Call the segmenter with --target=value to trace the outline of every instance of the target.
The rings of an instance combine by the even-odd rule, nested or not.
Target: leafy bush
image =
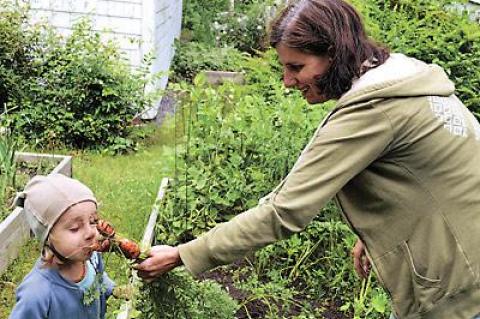
[[[456,85],[457,93],[462,102],[480,118],[480,25],[469,20],[467,14],[459,15],[457,11],[447,8],[453,2],[449,0],[430,1],[406,0],[370,0],[359,5],[374,38],[388,45],[393,52],[400,52],[419,59],[429,63],[436,63],[444,68]]]
[[[234,11],[229,11],[229,1],[225,0],[217,0],[209,2],[209,6],[205,6],[205,2],[197,0],[194,0],[185,2],[184,9],[183,34],[182,38],[187,41],[192,41],[199,42],[212,47],[234,47],[244,52],[254,53],[258,50],[264,50],[266,47],[265,43],[266,37],[266,26],[271,10],[268,9],[275,5],[275,0],[259,1],[260,0],[239,1],[235,1]]]
[[[244,11],[238,11],[230,13],[226,12],[218,13],[215,18],[212,28],[215,34],[215,42],[218,47],[227,46],[232,46],[244,52],[255,53],[256,50],[264,50],[266,47],[266,27],[265,23],[266,17],[266,5],[264,1],[262,2],[254,2],[248,6],[244,6]]]
[[[199,234],[218,222],[224,221],[248,207],[254,206],[259,198],[265,195],[289,170],[326,110],[320,107],[311,108],[297,94],[295,98],[277,81],[270,92],[263,91],[263,87],[256,84],[244,87],[227,83],[215,90],[207,85],[203,76],[198,76],[193,86],[183,83],[171,87],[183,92],[186,99],[183,105],[183,117],[177,116],[185,132],[178,141],[176,175],[176,198],[162,216],[165,220],[159,222],[160,227],[167,227],[165,233],[176,238],[190,238]],[[270,83],[279,76],[271,72],[263,75],[265,82]],[[272,67],[268,64],[262,65],[261,59],[250,66],[258,69],[263,66],[265,71]],[[188,227],[179,221],[188,220]],[[162,237],[161,242],[172,241]]]
[[[38,29],[27,25],[28,18],[26,6],[19,6],[14,1],[1,0],[0,3],[0,70],[0,115],[5,111],[4,104],[12,100],[19,100],[25,95],[24,82],[34,73],[34,66],[31,62],[40,35]]]
[[[0,70],[3,82],[0,86],[0,94],[9,113],[3,117],[4,124],[6,117],[16,132],[22,133],[25,141],[38,147],[111,148],[120,151],[133,148],[134,144],[129,137],[129,126],[134,116],[149,102],[143,91],[146,81],[146,67],[138,70],[132,70],[113,42],[103,43],[98,33],[93,32],[90,23],[84,20],[75,25],[72,35],[65,39],[61,38],[47,25],[31,27],[26,23],[27,17],[23,8],[7,6],[8,10],[1,12],[0,33],[3,45],[5,39],[5,51],[0,51]]]
[[[228,0],[210,0],[207,6],[204,0],[190,0],[183,3],[182,37],[187,40],[192,40],[214,46],[215,42],[215,37],[211,31],[211,23],[218,12],[222,12],[228,10]]]
[[[178,41],[176,44],[175,54],[172,66],[171,75],[168,79],[172,82],[179,82],[183,80],[191,82],[196,75],[202,71],[207,70],[238,71],[242,71],[242,63],[248,55],[239,51],[231,47],[216,48],[200,42],[182,42]]]
[[[184,272],[180,271],[174,271],[164,276],[150,285],[146,285],[142,291],[143,297],[138,299],[134,307],[140,311],[139,318],[144,319],[155,319],[160,317],[167,319],[232,319],[238,306],[218,284],[210,281],[202,282],[197,282],[190,276]]]

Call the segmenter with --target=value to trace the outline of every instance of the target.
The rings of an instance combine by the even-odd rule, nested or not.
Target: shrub
[[[207,6],[205,2],[206,1],[198,0],[183,1],[183,15],[182,28],[183,38],[207,44],[214,46],[215,42],[215,37],[211,31],[211,23],[218,12],[222,12],[228,9],[228,0],[209,0]]]
[[[68,147],[83,149],[93,149],[110,148],[119,151],[133,148],[134,144],[129,136],[131,119],[150,102],[143,92],[146,81],[146,67],[132,70],[113,42],[103,43],[98,33],[92,31],[90,23],[86,19],[75,24],[72,35],[65,39],[59,36],[47,25],[28,26],[25,8],[6,6],[6,11],[1,11],[0,35],[5,46],[0,53],[0,75],[3,81],[0,85],[0,97],[3,102],[2,107],[9,110],[2,118],[3,126],[7,122],[30,144],[43,148]]]
[[[429,63],[435,63],[443,67],[456,85],[457,94],[464,104],[479,117],[480,113],[480,24],[470,21],[467,14],[459,15],[457,11],[447,8],[453,1],[445,0],[434,1],[402,0],[370,0],[366,3],[359,6],[364,14],[367,23],[374,38],[386,44],[395,52],[403,53]]]
[[[227,13],[229,12],[218,13],[215,18],[212,28],[215,35],[215,42],[218,47],[227,46],[232,46],[242,51],[253,54],[258,50],[264,50],[266,47],[266,27],[265,23],[266,17],[266,6],[265,2],[256,2],[244,7],[244,10]]]
[[[207,70],[240,71],[242,70],[242,63],[248,55],[232,47],[216,48],[200,42],[184,42],[176,41],[176,51],[172,65],[171,75],[169,79],[172,82],[179,82],[183,80],[191,82],[196,75],[202,71]]]
[[[25,95],[24,82],[34,73],[34,66],[31,62],[32,57],[37,46],[39,35],[39,30],[34,27],[28,26],[27,6],[15,6],[14,2],[6,0],[0,0],[0,67],[0,115],[5,111],[4,106],[10,101],[18,101]]]
[[[139,318],[144,319],[154,319],[158,318],[173,319],[232,319],[238,306],[218,284],[210,281],[202,282],[197,282],[189,275],[184,272],[176,270],[163,276],[161,280],[156,281],[150,285],[146,285],[142,291],[142,297],[136,300],[135,308],[140,311]]]

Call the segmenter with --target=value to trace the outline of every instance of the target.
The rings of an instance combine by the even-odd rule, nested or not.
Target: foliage
[[[144,295],[134,307],[142,311],[138,314],[140,319],[156,319],[160,314],[163,318],[182,319],[208,319],[212,318],[219,319],[228,319],[232,318],[238,306],[218,284],[211,281],[197,282],[189,275],[182,271],[175,270],[151,284],[145,286],[142,292]],[[144,302],[147,300],[151,302]]]
[[[73,33],[66,39],[59,36],[47,25],[28,26],[28,16],[24,8],[6,4],[1,13],[0,34],[5,50],[0,51],[0,74],[2,78],[0,85],[0,97],[3,109],[6,105],[10,111],[2,120],[8,117],[16,132],[20,132],[28,143],[43,148],[57,148],[61,147],[105,149],[109,147],[118,152],[134,148],[134,143],[129,137],[131,119],[150,101],[143,93],[147,79],[145,75],[148,67],[132,70],[113,42],[103,43],[98,32],[94,32],[88,20],[81,20],[74,27]],[[2,0],[2,5],[10,1]]]
[[[212,47],[234,47],[244,52],[254,53],[258,50],[262,50],[266,49],[265,42],[267,25],[270,18],[274,11],[273,9],[276,1],[272,0],[262,1],[257,0],[241,1],[235,1],[234,11],[230,11],[229,0],[220,0],[210,1],[208,6],[205,6],[205,2],[197,0],[186,1],[184,7],[183,34],[182,38],[187,41],[192,41],[199,42]]]
[[[3,0],[0,1],[0,68],[0,114],[4,112],[4,105],[12,100],[20,100],[25,94],[24,83],[26,79],[30,78],[34,71],[34,66],[31,62],[32,56],[35,52],[40,34],[38,29],[28,26],[27,6],[22,2],[18,2]]]
[[[160,239],[171,243],[171,238],[191,238],[208,229],[216,223],[227,220],[234,215],[256,204],[257,200],[268,192],[288,171],[321,117],[326,111],[321,108],[311,108],[297,95],[296,99],[277,82],[268,93],[259,92],[258,84],[242,87],[227,83],[216,90],[207,85],[203,76],[198,76],[193,86],[185,83],[172,87],[183,92],[185,102],[182,109],[183,117],[178,116],[178,120],[183,122],[180,126],[184,128],[184,133],[179,136],[177,153],[176,178],[174,185],[176,197],[162,215],[163,220],[159,224],[164,230],[163,234],[172,237]],[[263,76],[266,82],[271,83],[269,79],[278,77],[271,71]],[[257,68],[261,65],[267,70],[271,68],[270,64],[262,65],[262,60],[250,65]]]
[[[257,50],[264,50],[266,47],[265,43],[266,37],[266,1],[255,2],[246,6],[244,5],[244,10],[232,12],[223,12],[217,14],[212,26],[215,36],[215,42],[217,46],[232,46],[244,52],[253,53]]]
[[[183,6],[182,37],[187,40],[191,40],[213,46],[215,42],[215,38],[211,31],[211,21],[213,21],[215,16],[218,12],[226,11],[228,8],[228,0],[212,0],[207,3],[209,4],[205,6],[205,2],[200,0],[191,0],[183,2]]]
[[[15,153],[17,150],[17,143],[9,130],[0,131],[0,215],[1,217],[4,206],[7,202],[7,198],[9,194],[15,187],[16,168]]]
[[[180,82],[183,80],[191,82],[196,75],[202,71],[207,70],[238,71],[242,71],[242,63],[248,55],[239,51],[235,48],[229,47],[218,48],[209,46],[203,43],[197,42],[176,42],[174,61],[172,63],[172,73],[169,79],[172,82]]]
[[[419,59],[429,63],[435,63],[443,67],[451,79],[456,85],[456,92],[462,102],[480,117],[480,25],[469,20],[466,13],[459,15],[457,11],[447,7],[453,2],[449,0],[429,1],[403,0],[389,0],[385,1],[369,0],[366,4],[362,2],[361,9],[364,14],[367,23],[371,28],[373,37],[389,46],[393,52],[399,52]]]

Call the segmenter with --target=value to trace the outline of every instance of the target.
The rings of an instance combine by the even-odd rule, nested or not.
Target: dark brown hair
[[[299,0],[288,5],[272,23],[270,34],[270,45],[275,48],[280,42],[288,47],[299,49],[303,52],[320,56],[329,56],[332,60],[330,67],[326,74],[319,78],[316,83],[321,92],[329,99],[338,98],[350,89],[352,85],[352,81],[360,76],[370,68],[383,64],[389,56],[388,49],[377,44],[368,38],[360,16],[352,6],[341,0]]]

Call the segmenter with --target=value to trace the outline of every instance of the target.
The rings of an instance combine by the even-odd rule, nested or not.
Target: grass
[[[152,127],[152,133],[142,144],[138,152],[126,155],[115,156],[102,154],[82,153],[75,154],[73,164],[73,177],[81,181],[91,188],[100,204],[99,215],[112,222],[116,228],[118,233],[137,241],[141,240],[146,225],[162,178],[173,174],[174,164],[174,132],[173,127],[166,124],[162,128]],[[0,318],[7,318],[15,303],[14,288],[32,268],[39,254],[35,241],[31,241],[22,250],[20,255],[0,278],[1,291],[0,296]],[[109,276],[118,284],[123,284],[127,283],[128,266],[124,260],[114,255],[107,254],[104,259]],[[107,318],[115,318],[121,302],[110,297]]]
[[[7,318],[11,311],[15,303],[15,294],[14,292],[15,288],[30,271],[39,255],[40,251],[38,241],[34,240],[31,240],[21,249],[19,255],[20,257],[16,259],[0,277],[0,318]]]

